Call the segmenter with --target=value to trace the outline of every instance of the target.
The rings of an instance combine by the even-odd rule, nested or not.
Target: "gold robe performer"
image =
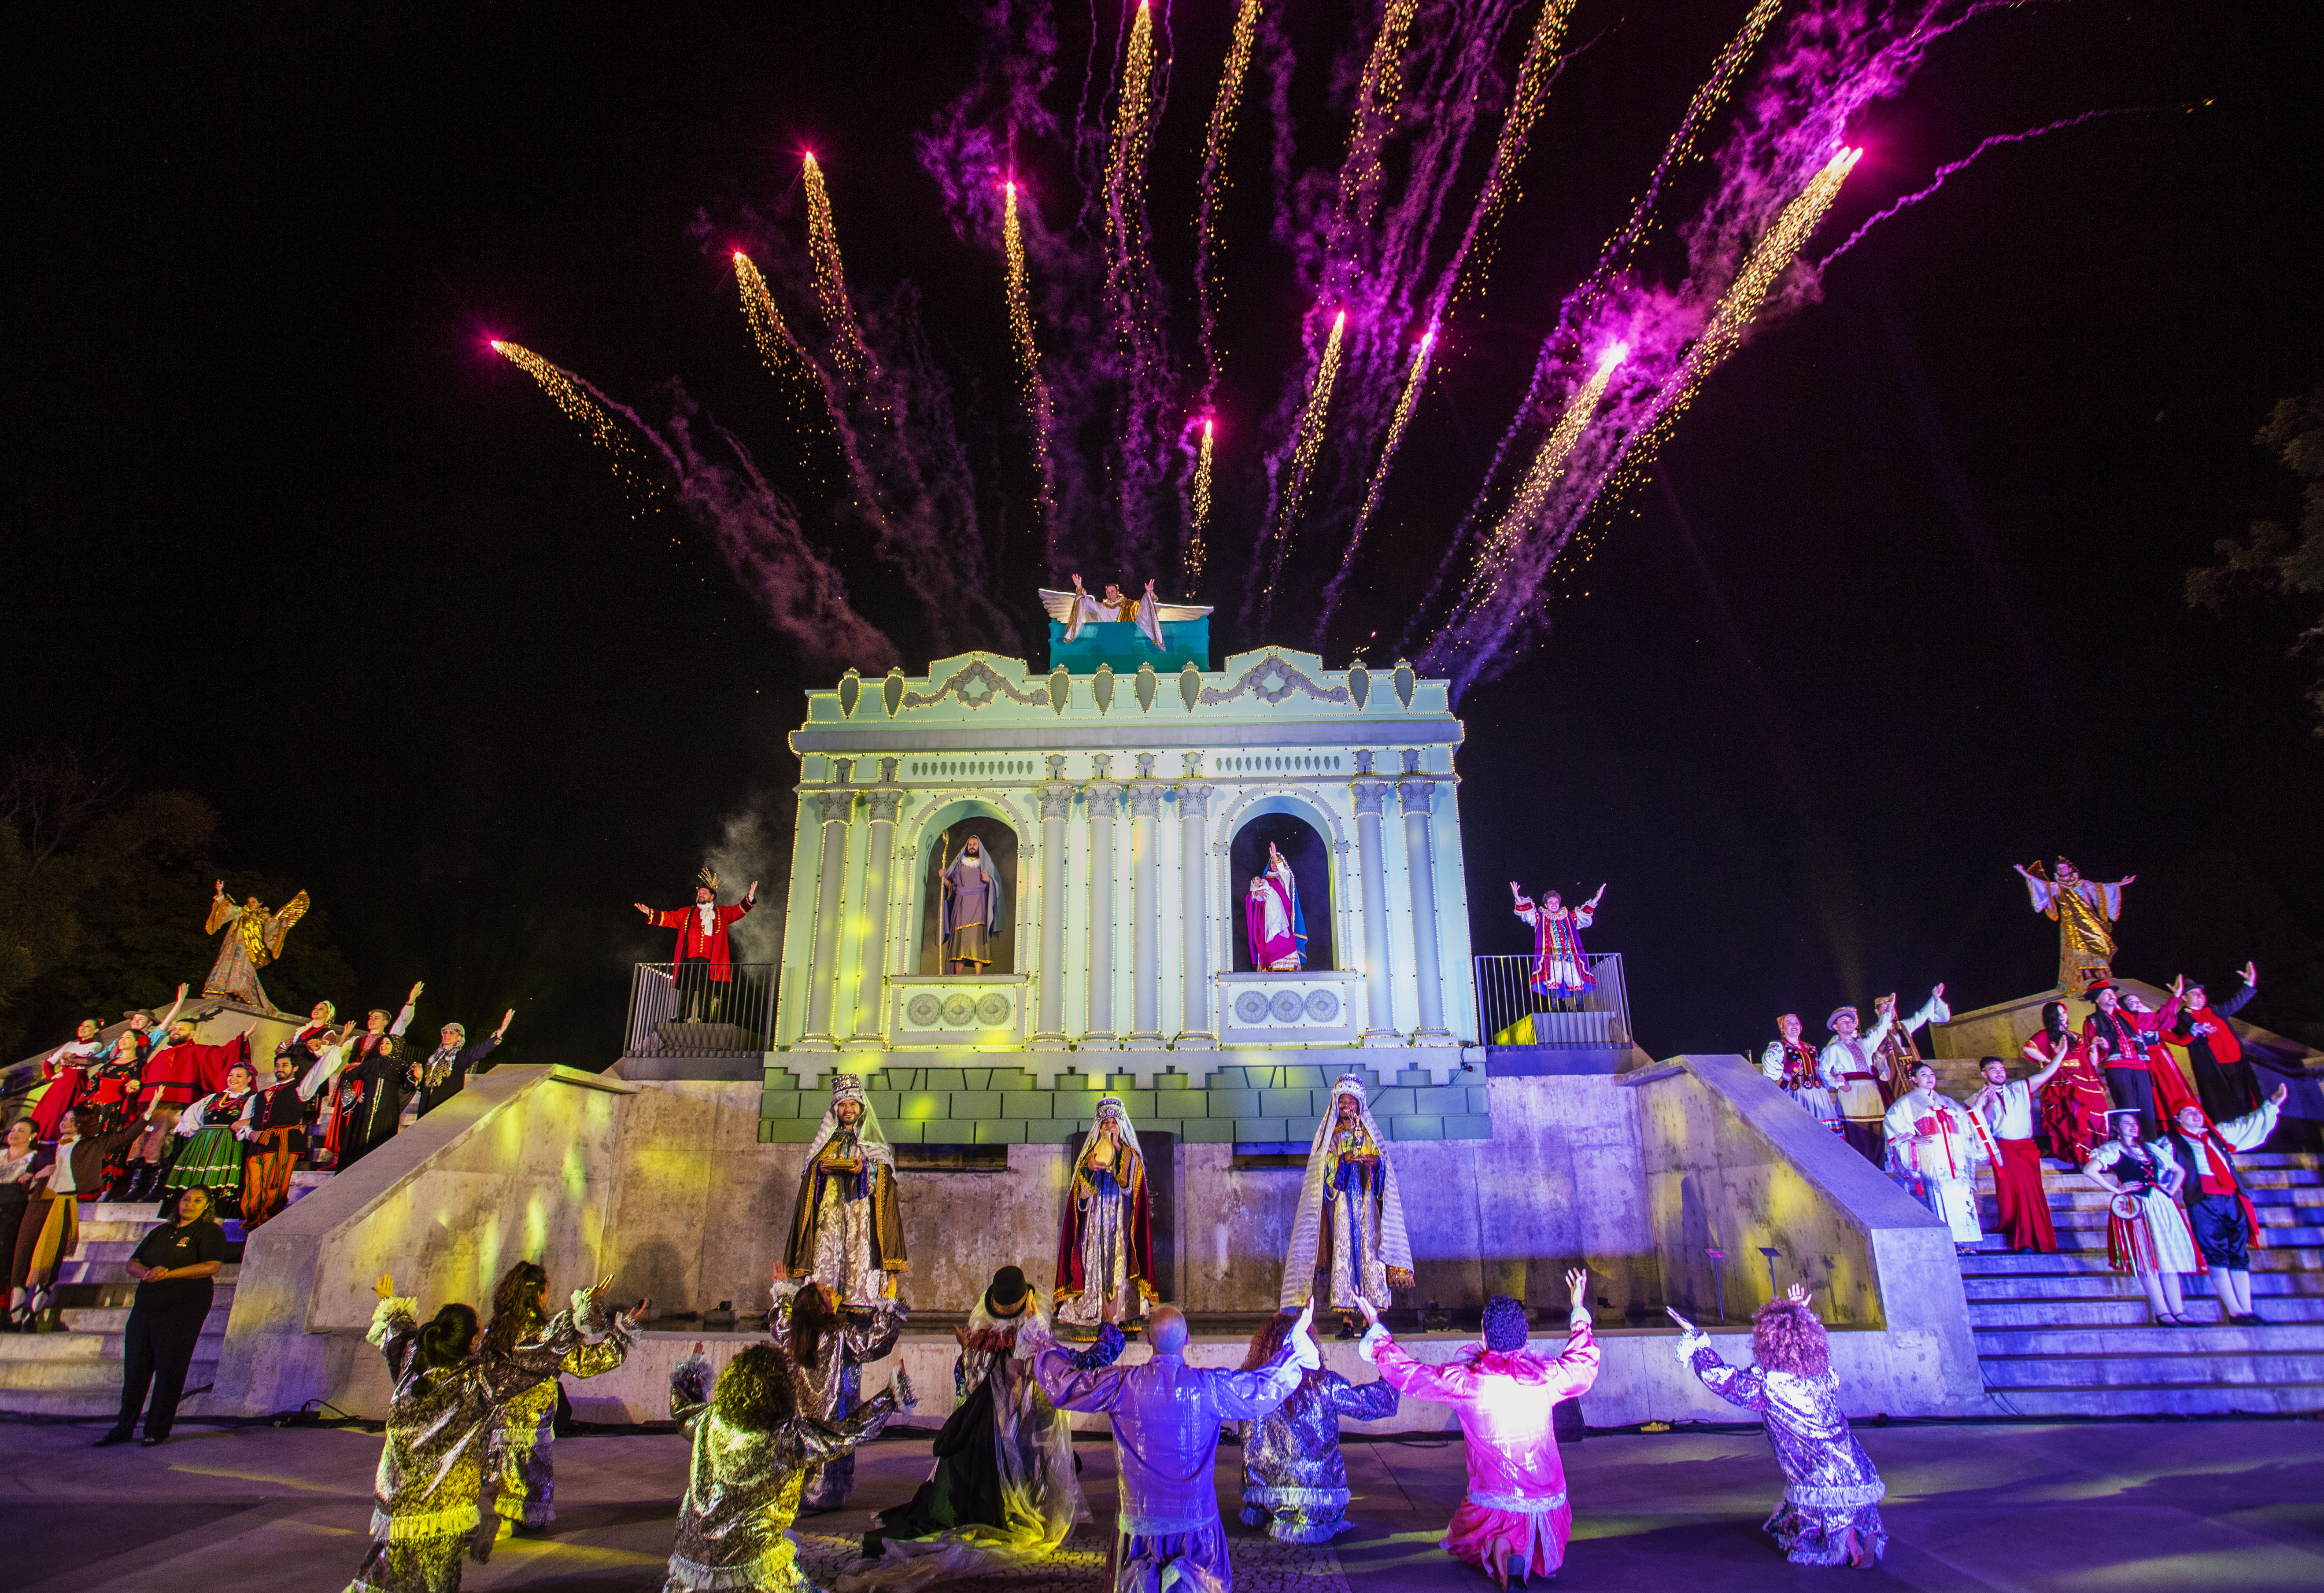
[[[2056,989],[2061,993],[2079,997],[2093,983],[2112,980],[2111,961],[2116,950],[2110,925],[2120,917],[2123,890],[2136,879],[2129,874],[2112,884],[2083,879],[2067,858],[2058,857],[2054,880],[2039,862],[2016,869],[2026,882],[2033,907],[2060,925],[2060,969]]]
[[[259,981],[258,971],[280,957],[287,931],[309,911],[310,898],[303,889],[277,913],[270,914],[254,894],[239,907],[224,898],[222,879],[215,883],[213,903],[205,924],[205,935],[228,930],[204,988],[205,997],[223,997],[272,1015],[279,1012]]]
[[[785,1279],[824,1284],[844,1307],[876,1308],[893,1300],[896,1277],[908,1269],[895,1191],[893,1154],[857,1074],[840,1073],[834,1076],[831,1103],[807,1153],[781,1274]]]

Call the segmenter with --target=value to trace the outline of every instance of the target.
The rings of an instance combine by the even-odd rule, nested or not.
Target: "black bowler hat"
[[[1030,1290],[1021,1269],[1012,1265],[998,1269],[985,1293],[984,1303],[988,1312],[996,1314],[1009,1314],[1018,1311]]]

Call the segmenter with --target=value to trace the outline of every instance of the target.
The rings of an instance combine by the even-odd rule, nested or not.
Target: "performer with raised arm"
[[[300,1093],[300,1059],[310,1054],[309,1045],[290,1046],[279,1046],[274,1061],[275,1083],[255,1091],[245,1111],[242,1217],[246,1232],[280,1213],[288,1203],[292,1171],[306,1143],[306,1101]],[[327,1030],[320,1037],[325,1043],[313,1052],[315,1066],[336,1065],[337,1057],[351,1041],[355,1025],[352,1018],[335,1035]]]
[[[976,834],[967,836],[960,854],[944,862],[939,874],[941,947],[948,970],[954,974],[982,974],[992,961],[990,942],[1001,933],[1005,922],[1004,887]]]
[[[39,1139],[53,1140],[64,1114],[77,1110],[88,1071],[106,1046],[98,1020],[91,1017],[78,1023],[74,1039],[60,1045],[39,1061],[37,1085],[27,1094],[25,1106]]]
[[[1064,640],[1076,640],[1084,623],[1128,622],[1134,625],[1157,650],[1166,647],[1162,627],[1166,622],[1184,622],[1202,619],[1213,612],[1210,606],[1173,603],[1157,599],[1153,580],[1147,581],[1143,595],[1135,599],[1125,594],[1118,584],[1107,584],[1102,599],[1089,594],[1079,574],[1072,576],[1072,590],[1039,589],[1039,596],[1049,617],[1065,627]]]
[[[2179,981],[2184,1008],[2176,1024],[2166,1025],[2163,1038],[2188,1053],[2200,1104],[2207,1118],[2219,1123],[2260,1110],[2261,1093],[2253,1064],[2245,1056],[2241,1042],[2228,1020],[2251,1000],[2256,990],[2256,963],[2247,962],[2240,971],[2238,991],[2226,1001],[2213,1007],[2204,986]]]
[[[1785,1483],[1784,1499],[1763,1525],[1794,1564],[1868,1569],[1882,1558],[1887,1537],[1877,1507],[1886,1486],[1840,1407],[1838,1377],[1830,1369],[1828,1336],[1803,1286],[1794,1283],[1783,1297],[1760,1307],[1753,1317],[1753,1366],[1730,1367],[1710,1348],[1707,1335],[1674,1309],[1667,1312],[1683,1330],[1676,1347],[1678,1359],[1722,1401],[1758,1413]]]
[[[222,879],[215,883],[213,902],[203,928],[206,935],[227,929],[218,955],[205,982],[204,997],[224,997],[271,1015],[279,1010],[268,997],[259,979],[259,971],[279,958],[288,932],[310,908],[309,895],[302,889],[277,913],[270,914],[254,894],[239,907],[224,898]]]
[[[2097,1147],[2082,1171],[2114,1197],[2110,1204],[2108,1257],[2114,1271],[2135,1275],[2146,1294],[2155,1324],[2180,1328],[2197,1325],[2185,1316],[2180,1275],[2199,1270],[2200,1263],[2190,1233],[2174,1197],[2185,1175],[2167,1141],[2148,1143],[2142,1137],[2137,1110],[2124,1107],[2108,1113],[2114,1136]]]
[[[179,1018],[170,1025],[165,1042],[146,1060],[134,1109],[143,1127],[128,1153],[132,1159],[126,1199],[134,1203],[159,1200],[167,1156],[175,1144],[175,1130],[185,1109],[198,1097],[222,1089],[229,1067],[251,1061],[247,1031],[219,1045],[198,1045],[193,1039],[198,1024],[217,1015],[217,1009],[209,1008],[192,1019]]]
[[[1328,1369],[1307,1371],[1291,1395],[1271,1413],[1240,1424],[1243,1482],[1241,1520],[1250,1526],[1262,1526],[1278,1542],[1323,1543],[1353,1528],[1344,1514],[1351,1498],[1341,1442],[1341,1420],[1374,1421],[1396,1415],[1401,1401],[1396,1387],[1381,1378],[1360,1386]],[[1296,1312],[1284,1309],[1255,1331],[1242,1367],[1247,1372],[1262,1368],[1278,1355],[1299,1317]]]
[[[895,1190],[893,1153],[858,1074],[835,1073],[830,1102],[807,1150],[779,1278],[825,1284],[843,1307],[875,1308],[893,1299],[896,1279],[908,1268]]]
[[[416,1116],[423,1117],[457,1094],[465,1086],[469,1072],[483,1068],[488,1056],[502,1044],[513,1017],[513,1008],[507,1009],[498,1028],[484,1039],[468,1045],[465,1026],[456,1021],[443,1025],[439,1034],[439,1046],[420,1067],[420,1100]]]
[[[1607,887],[1603,883],[1588,901],[1568,911],[1556,890],[1545,891],[1538,905],[1524,894],[1517,881],[1510,883],[1516,916],[1535,930],[1536,948],[1529,985],[1534,993],[1551,999],[1555,1010],[1578,1009],[1578,1001],[1594,988],[1596,981],[1578,934],[1590,926]]]
[[[1502,1589],[1514,1579],[1556,1575],[1572,1534],[1572,1513],[1554,1429],[1554,1410],[1558,1402],[1587,1393],[1596,1381],[1600,1359],[1587,1302],[1588,1270],[1575,1267],[1565,1274],[1570,1297],[1568,1338],[1563,1350],[1554,1358],[1530,1353],[1525,1308],[1516,1298],[1495,1294],[1485,1304],[1482,1345],[1440,1367],[1422,1363],[1397,1345],[1367,1300],[1362,1308],[1369,1327],[1358,1353],[1379,1367],[1382,1378],[1406,1396],[1448,1405],[1457,1413],[1464,1434],[1467,1492],[1440,1544],[1460,1562],[1481,1569]]]
[[[1034,1374],[1059,1410],[1105,1413],[1109,1417],[1117,1462],[1119,1502],[1111,1564],[1115,1593],[1155,1593],[1176,1585],[1207,1593],[1231,1593],[1232,1568],[1213,1477],[1222,1423],[1262,1418],[1290,1396],[1304,1372],[1320,1367],[1322,1357],[1309,1331],[1313,1309],[1302,1310],[1278,1355],[1259,1370],[1192,1368],[1184,1359],[1188,1335],[1185,1319],[1174,1306],[1154,1309],[1147,1331],[1153,1356],[1139,1365],[1086,1367],[1053,1341],[1036,1347]]]
[[[2034,1138],[2034,1099],[2063,1064],[2055,1060],[2026,1079],[2011,1081],[2004,1059],[1988,1055],[1980,1063],[1984,1084],[1969,1104],[1992,1135],[1992,1163],[1999,1224],[2013,1252],[2056,1253],[2058,1248],[2043,1183],[2041,1154]]]
[[[613,1279],[602,1277],[594,1287],[574,1290],[568,1310],[551,1317],[549,1276],[540,1264],[521,1259],[509,1266],[493,1291],[493,1318],[484,1336],[481,1358],[495,1373],[511,1377],[545,1368],[551,1374],[495,1408],[488,1440],[485,1475],[498,1480],[493,1503],[500,1536],[511,1535],[518,1526],[538,1528],[554,1522],[553,1421],[560,1376],[592,1377],[622,1367],[632,1340],[632,1323],[620,1317],[605,1323],[595,1308]],[[643,1316],[648,1302],[641,1302],[635,1315]]]
[[[2043,1027],[2024,1043],[2020,1054],[2050,1082],[2040,1089],[2042,1126],[2052,1155],[2078,1168],[2086,1163],[2092,1150],[2107,1137],[2107,1114],[2113,1101],[2100,1070],[2092,1063],[2070,1025],[2065,1003],[2052,1000],[2042,1008]]]
[[[1821,1083],[1832,1091],[1842,1118],[1842,1133],[1876,1167],[1886,1168],[1885,1119],[1888,1104],[1881,1084],[1889,1075],[1889,1065],[1879,1053],[1890,1029],[1898,1022],[1894,994],[1880,998],[1875,1006],[1878,1019],[1869,1034],[1858,1034],[1858,1009],[1851,1004],[1840,1007],[1830,1015],[1827,1024],[1833,1036],[1821,1052],[1819,1067]],[[1950,1016],[1941,982],[1923,1008],[1902,1022],[1914,1031],[1931,1021],[1947,1021]]]
[[[1296,972],[1304,969],[1308,936],[1293,870],[1274,842],[1268,842],[1268,861],[1261,874],[1251,878],[1247,890],[1244,913],[1247,941],[1253,971]]]
[[[721,882],[716,871],[706,867],[699,871],[691,907],[659,911],[641,903],[633,904],[651,926],[677,929],[672,973],[678,1018],[691,1021],[698,1008],[705,1021],[716,1017],[720,1000],[731,988],[733,962],[730,940],[730,927],[754,907],[758,880],[752,881],[740,903],[719,905],[715,899]]]
[[[873,1308],[842,1307],[832,1287],[820,1282],[790,1280],[778,1263],[770,1286],[768,1327],[770,1338],[788,1353],[799,1374],[803,1412],[826,1423],[839,1423],[861,1404],[862,1367],[884,1357],[893,1349],[908,1316],[908,1307],[893,1300],[882,1300]],[[853,1483],[854,1463],[852,1451],[807,1473],[799,1508],[813,1513],[843,1507]]]
[[[957,1405],[934,1441],[935,1468],[909,1501],[875,1515],[862,1551],[875,1565],[837,1579],[838,1593],[862,1593],[890,1587],[915,1588],[963,1577],[991,1577],[1038,1563],[1056,1550],[1083,1513],[1070,1428],[1033,1375],[1032,1355],[1047,1340],[1047,1314],[1019,1266],[999,1268],[954,1335],[961,1344],[954,1372]],[[1077,1370],[1111,1365],[1126,1344],[1120,1329],[1107,1323],[1093,1344],[1070,1358]]]
[[[2112,981],[2111,962],[2116,950],[2111,926],[2120,916],[2123,889],[2135,880],[2133,874],[2109,885],[2083,879],[2068,859],[2058,857],[2054,879],[2037,860],[2031,867],[2015,866],[2027,886],[2033,907],[2060,925],[2059,992],[2071,996],[2086,995],[2093,983]]]
[[[1353,1316],[1362,1301],[1385,1310],[1393,1288],[1415,1286],[1411,1251],[1399,1187],[1360,1077],[1346,1073],[1334,1082],[1330,1108],[1316,1126],[1284,1267],[1278,1305],[1291,1311],[1316,1298],[1342,1313],[1341,1339],[1354,1339]]]
[[[309,1160],[343,1171],[371,1148],[372,1119],[365,1101],[384,1107],[392,1098],[392,1110],[386,1112],[383,1138],[395,1133],[403,1100],[417,1085],[418,1064],[403,1038],[425,981],[418,981],[391,1024],[386,1009],[374,1008],[365,1015],[364,1031],[328,1065],[311,1068],[300,1080],[300,1095],[312,1103],[321,1094],[318,1113],[318,1139]]]
[[[1785,1013],[1777,1017],[1778,1036],[1762,1053],[1760,1064],[1763,1074],[1787,1092],[1803,1110],[1835,1135],[1843,1133],[1844,1122],[1834,1092],[1821,1082],[1819,1052],[1803,1040],[1803,1022],[1796,1013]]]
[[[1968,1254],[1982,1238],[1975,1179],[1976,1164],[1998,1160],[1988,1126],[1971,1110],[1938,1091],[1934,1067],[1923,1061],[1910,1074],[1911,1088],[1889,1109],[1884,1123],[1887,1142],[1902,1167],[1921,1182],[1928,1208],[1946,1220],[1958,1253]]]
[[[780,1345],[770,1341],[742,1349],[714,1381],[700,1341],[671,1373],[671,1413],[690,1447],[688,1473],[664,1585],[667,1593],[807,1593],[815,1586],[797,1570],[797,1542],[791,1535],[807,1472],[847,1454],[879,1433],[890,1420],[916,1403],[899,1361],[885,1389],[834,1426],[800,1409],[798,1370]]]
[[[1145,1159],[1122,1098],[1110,1092],[1100,1098],[1068,1184],[1055,1274],[1056,1318],[1059,1323],[1087,1331],[1102,1322],[1126,1324],[1141,1316],[1157,1295],[1152,1279],[1150,1199]]]
[[[206,1188],[219,1216],[239,1218],[244,1165],[244,1140],[248,1132],[247,1110],[254,1100],[254,1069],[246,1061],[231,1066],[224,1089],[196,1100],[182,1115],[174,1131],[186,1140],[162,1182],[161,1197],[165,1202],[175,1201],[177,1191],[191,1187]]]
[[[2234,1166],[2234,1154],[2256,1149],[2273,1133],[2281,1107],[2289,1095],[2289,1084],[2281,1084],[2254,1112],[2214,1126],[2196,1104],[2181,1107],[2169,1142],[2186,1177],[2181,1187],[2190,1234],[2218,1287],[2223,1312],[2229,1324],[2246,1327],[2266,1325],[2255,1310],[2250,1275],[2249,1248],[2264,1243],[2264,1232],[2252,1202]]]
[[[2139,1114],[2141,1137],[2152,1142],[2172,1111],[2193,1098],[2158,1036],[2163,1017],[2176,1015],[2168,1008],[2163,1016],[2124,1006],[2118,988],[2109,981],[2091,985],[2088,994],[2095,1008],[2083,1023],[2083,1054],[2102,1069],[2114,1107],[2132,1109]]]

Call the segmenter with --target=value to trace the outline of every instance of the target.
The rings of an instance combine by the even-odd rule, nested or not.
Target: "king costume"
[[[1268,862],[1263,872],[1250,880],[1245,901],[1245,927],[1252,970],[1259,971],[1299,971],[1304,968],[1308,937],[1293,870],[1273,842],[1268,843]]]
[[[1155,1297],[1151,1256],[1151,1203],[1142,1148],[1121,1097],[1110,1093],[1100,1097],[1069,1183],[1055,1273],[1057,1322],[1086,1330],[1104,1321],[1127,1321],[1142,1315]]]
[[[1313,1300],[1347,1312],[1360,1309],[1360,1301],[1385,1310],[1393,1288],[1414,1286],[1412,1254],[1396,1172],[1358,1076],[1341,1076],[1333,1086],[1330,1109],[1321,1118],[1314,1137],[1282,1276],[1279,1307],[1293,1311]]]
[[[1579,935],[1593,924],[1598,897],[1574,908],[1539,907],[1533,898],[1517,896],[1512,908],[1517,917],[1535,930],[1536,952],[1528,985],[1534,993],[1559,1000],[1583,996],[1597,984]]]
[[[895,1277],[908,1270],[895,1189],[893,1153],[858,1074],[835,1074],[831,1100],[806,1156],[785,1255],[785,1272],[792,1280],[818,1282],[832,1289],[841,1306],[871,1309],[891,1302]]]

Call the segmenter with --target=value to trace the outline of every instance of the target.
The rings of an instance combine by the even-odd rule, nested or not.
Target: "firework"
[[[1151,135],[1151,91],[1154,60],[1150,12],[1148,0],[1140,0],[1125,50],[1121,85],[1106,176],[1107,228],[1109,249],[1108,297],[1120,306],[1125,296],[1142,296],[1143,206],[1146,159]]]
[[[1275,576],[1280,576],[1300,509],[1321,450],[1333,383],[1339,367],[1347,313],[1343,308],[1336,314],[1300,426],[1293,458],[1291,478],[1285,493],[1282,520],[1274,561]],[[1271,598],[1274,580],[1271,576],[1268,591]]]
[[[1028,297],[1027,263],[1019,216],[1016,184],[1012,179],[1004,183],[1003,238],[1007,276],[1007,295],[1011,329],[1023,373],[1041,483],[1039,500],[1045,527],[1053,522],[1055,515],[1054,465],[1049,453],[1051,403],[1049,390],[1040,370]]]
[[[1219,362],[1214,345],[1215,315],[1211,273],[1213,212],[1227,189],[1226,153],[1233,134],[1242,85],[1250,60],[1263,0],[1241,0],[1208,126],[1195,222],[1195,273],[1198,306],[1198,334],[1205,364],[1204,400],[1213,394],[1219,378]]]
[[[1402,86],[1401,64],[1405,45],[1418,8],[1416,0],[1384,0],[1380,26],[1358,84],[1348,157],[1342,165],[1338,211],[1342,225],[1365,226],[1370,222],[1381,189],[1380,147],[1393,121]]]
[[[743,311],[769,373],[786,382],[797,381],[814,382],[814,371],[805,353],[789,330],[771,296],[762,274],[747,254],[738,249],[732,255]]]
[[[834,364],[853,382],[861,380],[869,363],[848,298],[833,212],[821,170],[811,151],[804,156],[804,177],[809,214],[809,241],[818,299],[830,336]]]
[[[1577,0],[1546,0],[1523,57],[1470,229],[1462,244],[1462,261],[1455,262],[1456,282],[1466,284],[1465,260],[1474,258],[1479,277],[1490,264],[1492,234],[1503,214],[1520,196],[1516,176],[1531,131],[1545,107],[1564,29]],[[1469,255],[1472,242],[1481,239],[1488,245],[1480,254]],[[1449,293],[1439,316],[1450,310]]]
[[[518,344],[493,338],[488,344],[493,352],[526,371],[587,438],[609,453],[613,472],[624,486],[641,497],[652,493],[656,484],[646,473],[643,457],[633,440],[604,406],[585,390],[581,379]]]
[[[1517,543],[1541,517],[1551,491],[1563,474],[1566,463],[1599,403],[1612,375],[1628,356],[1628,345],[1618,342],[1605,352],[1590,379],[1574,393],[1536,456],[1495,532],[1480,553],[1477,579],[1489,581],[1496,575]]]
[[[1357,541],[1379,500],[1386,479],[1425,380],[1431,356],[1437,336],[1437,326],[1434,321],[1416,345],[1404,388],[1391,419],[1380,456],[1375,468],[1343,561],[1343,570],[1352,560]]]
[[[1191,491],[1191,533],[1185,556],[1184,586],[1186,596],[1193,596],[1203,574],[1206,552],[1204,535],[1212,507],[1212,477],[1214,423],[1211,418],[1204,419]]]

